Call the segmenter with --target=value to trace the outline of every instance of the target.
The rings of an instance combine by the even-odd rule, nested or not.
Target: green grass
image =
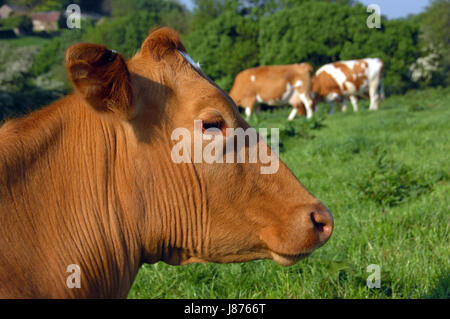
[[[361,111],[357,113],[350,111],[329,116],[324,104],[311,122],[298,117],[293,124],[287,124],[286,119],[290,110],[286,108],[263,112],[258,118],[253,117],[250,124],[261,127],[281,127],[281,157],[310,191],[325,203],[335,217],[335,230],[329,242],[306,259],[293,266],[284,268],[269,260],[265,260],[239,264],[201,264],[175,267],[160,263],[142,266],[128,298],[450,298],[450,186],[448,180],[450,169],[450,89],[430,89],[423,91],[414,91],[402,96],[393,96],[387,99],[384,106],[377,112],[367,111],[367,103],[361,102]],[[367,268],[371,263],[381,266],[381,289],[366,287]]]
[[[43,37],[36,35],[32,35],[28,36],[20,36],[16,38],[6,39],[0,39],[0,45],[4,44],[8,44],[12,46],[13,47],[21,47],[34,46],[38,46],[40,47],[45,43],[51,39],[51,38],[47,37]]]

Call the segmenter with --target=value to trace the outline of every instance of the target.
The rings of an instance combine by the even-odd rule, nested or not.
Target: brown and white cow
[[[342,110],[346,111],[347,106],[347,98],[349,98],[353,106],[354,111],[358,111],[358,97],[369,96],[370,100],[370,110],[377,110],[379,101],[384,99],[383,80],[383,71],[384,65],[382,60],[378,58],[368,58],[364,59],[358,60],[341,61],[324,65],[317,70],[313,79],[312,87],[315,104],[320,100],[324,100],[330,104],[331,108],[330,112],[334,113],[334,102],[344,103]]]
[[[164,262],[175,265],[203,262],[228,263],[270,258],[282,265],[291,265],[310,254],[329,239],[333,226],[333,219],[325,206],[306,189],[282,162],[275,174],[260,174],[261,163],[175,163],[170,156],[174,143],[171,134],[175,129],[194,130],[194,120],[202,120],[204,127],[214,127],[223,132],[225,128],[248,128],[231,99],[197,68],[187,54],[175,31],[167,28],[154,30],[143,43],[139,52],[128,63],[118,54],[101,45],[81,43],[70,47],[66,54],[66,69],[75,88],[74,93],[24,118],[7,121],[0,129],[0,298],[107,297],[126,297],[142,263]],[[78,269],[80,287],[68,285],[68,279]],[[263,140],[256,143],[270,152]]]
[[[230,96],[238,106],[242,106],[245,110],[247,120],[249,119],[253,109],[255,106],[259,107],[261,103],[272,105],[281,105],[290,104],[293,108],[288,118],[290,120],[294,119],[299,110],[303,112],[302,104],[304,106],[307,118],[311,118],[313,114],[312,109],[312,101],[310,97],[311,85],[311,78],[313,70],[312,66],[306,63],[299,64],[264,66],[247,69],[241,72],[236,76],[232,88],[230,92]]]

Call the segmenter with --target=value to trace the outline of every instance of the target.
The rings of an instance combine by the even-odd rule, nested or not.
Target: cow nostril
[[[314,212],[311,212],[310,215],[311,220],[315,228],[320,232],[324,232],[324,229],[326,225],[325,223],[318,221],[317,216],[318,215]]]
[[[310,217],[313,224],[314,228],[317,232],[321,241],[324,242],[328,240],[332,233],[333,229],[333,220],[332,215],[326,210],[322,210],[324,211],[314,211],[310,213]]]

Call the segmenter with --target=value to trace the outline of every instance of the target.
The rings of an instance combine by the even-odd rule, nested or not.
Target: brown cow
[[[264,66],[247,69],[239,73],[235,78],[232,88],[230,92],[230,96],[238,106],[242,106],[245,110],[247,120],[249,119],[255,104],[258,108],[261,102],[270,105],[277,105],[290,104],[293,108],[288,118],[290,120],[294,119],[299,110],[303,111],[302,104],[305,108],[307,118],[312,117],[312,101],[310,97],[311,89],[311,78],[313,70],[312,66],[306,63],[301,64],[283,65]]]
[[[170,133],[179,128],[192,132],[195,120],[201,120],[205,128],[248,128],[231,99],[193,65],[175,31],[163,27],[152,32],[132,59],[125,63],[121,55],[95,44],[77,44],[67,50],[66,67],[76,92],[24,118],[7,121],[0,129],[0,298],[109,297],[126,297],[142,263],[153,263],[161,260],[174,266],[200,262],[241,262],[270,257],[281,265],[290,265],[310,254],[329,239],[333,226],[332,217],[323,204],[306,189],[282,162],[275,174],[260,174],[261,163],[175,163],[171,158],[173,143]],[[262,138],[257,144],[270,152]]]

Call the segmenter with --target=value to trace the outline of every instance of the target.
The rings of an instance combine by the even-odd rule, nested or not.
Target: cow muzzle
[[[304,205],[283,217],[283,221],[275,226],[264,228],[259,237],[266,243],[272,258],[275,262],[283,266],[289,266],[310,255],[316,249],[320,247],[328,241],[333,231],[334,223],[332,215],[322,203],[310,205]]]

